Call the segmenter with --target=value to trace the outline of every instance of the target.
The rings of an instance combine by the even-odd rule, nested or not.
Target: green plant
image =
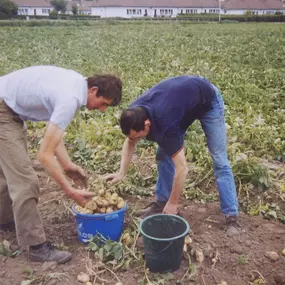
[[[8,0],[0,0],[0,15],[3,14],[8,16],[9,17],[17,15],[18,11],[18,5],[13,2],[14,1]]]
[[[244,265],[248,264],[248,256],[246,255],[239,255],[237,259],[237,263],[240,265]]]

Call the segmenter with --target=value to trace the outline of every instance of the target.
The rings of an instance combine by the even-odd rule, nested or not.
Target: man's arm
[[[62,137],[58,145],[55,150],[55,154],[60,164],[64,170],[68,169],[68,166],[73,163],[72,162],[66,149],[64,143],[63,139]]]
[[[186,177],[188,172],[188,168],[185,156],[184,149],[181,149],[172,159],[175,165],[175,170],[176,168],[174,179],[173,187],[171,192],[170,197],[163,211],[164,213],[169,214],[177,214],[177,209],[179,201],[179,199],[184,188]]]
[[[137,140],[130,140],[128,137],[124,142],[122,150],[121,161],[120,169],[118,173],[111,174],[106,176],[105,178],[106,180],[111,182],[114,183],[121,181],[124,177],[126,175],[127,171],[129,165],[137,143],[139,139]]]
[[[87,177],[84,171],[81,167],[77,165],[72,162],[66,149],[64,143],[63,139],[61,139],[55,151],[55,156],[56,154],[57,159],[64,170],[65,174],[69,176],[74,182],[76,186],[81,186],[85,188],[87,187]]]
[[[51,176],[59,185],[62,188],[66,195],[73,199],[78,203],[82,205],[86,203],[89,197],[93,196],[93,194],[89,192],[85,191],[76,191],[71,185],[68,180],[63,173],[62,169],[57,161],[54,156],[58,147],[62,141],[63,134],[64,132],[56,125],[52,123],[49,123],[47,128],[42,142],[40,148],[38,155],[38,159],[44,166]],[[62,160],[68,161],[66,158],[61,157],[60,159]]]

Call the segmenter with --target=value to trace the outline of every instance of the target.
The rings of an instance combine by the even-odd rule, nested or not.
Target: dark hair
[[[115,106],[119,104],[121,100],[122,94],[122,83],[121,79],[113,75],[105,74],[101,74],[103,75],[95,75],[92,77],[88,77],[87,81],[88,83],[88,89],[94,87],[94,86],[98,87],[98,91],[97,96],[103,96],[103,97],[108,99],[112,99],[112,106]]]
[[[148,118],[148,115],[145,109],[141,107],[136,107],[134,108],[130,108],[123,111],[120,118],[120,126],[122,131],[125,135],[129,135],[130,134],[130,130],[134,130],[137,132],[141,131],[145,129],[145,122]]]

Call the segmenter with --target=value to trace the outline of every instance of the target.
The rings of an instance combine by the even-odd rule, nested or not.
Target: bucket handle
[[[109,215],[105,217],[105,221],[110,221],[115,220],[119,218],[118,214],[113,214],[115,215]]]

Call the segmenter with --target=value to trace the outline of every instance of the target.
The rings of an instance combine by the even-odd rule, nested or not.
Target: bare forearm
[[[61,168],[59,164],[54,157],[48,154],[43,153],[39,153],[38,158],[38,160],[42,163],[45,168],[49,173],[51,176],[59,185],[61,187],[65,193],[69,191],[71,187],[71,186],[69,182],[63,173]]]
[[[181,168],[180,170],[176,170],[173,186],[169,200],[170,202],[174,204],[178,204],[179,203],[179,199],[184,188],[186,177],[188,172],[187,168]]]
[[[126,175],[127,171],[129,165],[133,154],[135,149],[136,143],[137,142],[131,141],[128,139],[126,139],[123,145],[122,152],[121,164],[120,168],[120,172],[122,175]]]
[[[61,140],[55,151],[55,154],[60,164],[63,168],[64,169],[66,169],[72,162],[66,149],[64,143],[63,139],[61,139]]]

